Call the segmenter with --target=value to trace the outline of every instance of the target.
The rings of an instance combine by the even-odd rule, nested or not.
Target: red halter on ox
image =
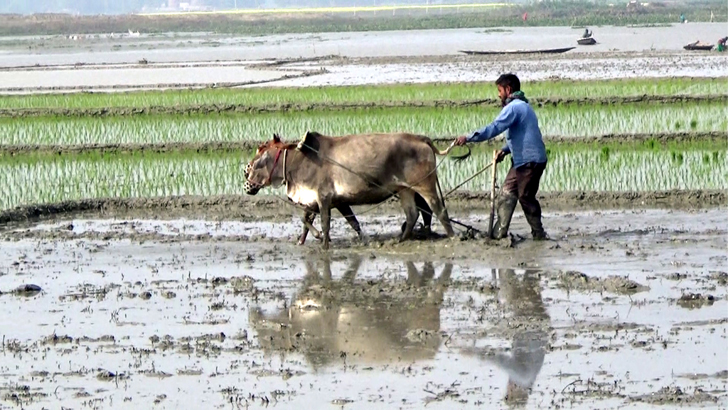
[[[273,165],[269,172],[269,174],[265,181],[261,184],[253,182],[250,179],[253,164],[252,162],[247,164],[245,170],[246,179],[245,184],[245,191],[249,194],[254,195],[262,188],[269,185],[272,181],[273,175],[280,158],[281,153],[283,150],[283,178],[284,182],[287,182],[286,173],[286,164],[288,148],[279,148],[275,156]]]
[[[283,149],[278,149],[277,153],[275,157],[273,165],[271,169],[267,180],[264,185],[268,185],[271,183],[272,177],[282,151],[288,151]],[[283,163],[284,169],[284,173],[283,178],[285,182],[285,153],[284,155],[284,165]]]

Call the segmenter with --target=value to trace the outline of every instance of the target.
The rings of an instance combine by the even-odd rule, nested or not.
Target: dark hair
[[[515,92],[520,91],[520,80],[516,75],[511,73],[501,74],[495,82],[496,85],[503,87],[510,87],[511,92]]]

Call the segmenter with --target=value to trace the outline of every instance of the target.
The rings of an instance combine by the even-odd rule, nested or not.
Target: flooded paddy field
[[[600,27],[595,34],[600,40],[596,46],[580,46],[564,54],[544,56],[536,55],[471,57],[460,54],[461,50],[499,50],[555,48],[575,46],[581,30],[568,27],[509,27],[494,29],[429,30],[277,35],[246,37],[222,36],[209,33],[175,34],[129,38],[92,37],[85,39],[50,37],[13,37],[0,40],[4,52],[0,54],[0,93],[15,93],[92,90],[118,91],[145,88],[200,88],[216,86],[305,86],[478,81],[493,81],[499,72],[515,71],[526,81],[555,79],[600,79],[642,77],[725,77],[726,55],[713,52],[691,52],[682,50],[682,46],[698,39],[713,42],[721,23],[697,23],[688,25],[671,25],[655,27]],[[320,59],[314,63],[279,64],[281,60]],[[277,68],[253,66],[261,62],[273,62]]]
[[[8,226],[0,232],[0,288],[1,324],[0,407],[38,409],[58,406],[104,408],[179,408],[191,403],[211,408],[293,408],[306,404],[321,408],[502,408],[520,404],[530,408],[560,407],[577,409],[698,407],[719,409],[728,406],[727,308],[726,209],[709,207],[692,210],[664,209],[544,211],[544,224],[553,240],[539,243],[517,237],[499,241],[421,240],[398,244],[394,240],[401,216],[387,212],[362,217],[362,226],[372,237],[370,245],[361,245],[340,218],[333,219],[333,250],[324,254],[314,239],[302,246],[293,245],[301,226],[297,218],[250,213],[246,219],[207,214],[202,210],[173,218],[143,210],[128,213],[61,215],[35,223]],[[527,224],[516,212],[512,233],[526,236]],[[481,227],[488,215],[474,212],[459,217]]]
[[[114,39],[99,36],[0,38],[0,94],[24,94],[0,101],[0,408],[301,408],[390,409],[505,407],[590,409],[695,407],[722,409],[728,407],[728,248],[725,54],[681,51],[688,42],[711,39],[719,23],[661,27],[593,28],[600,44],[544,59],[540,56],[459,56],[458,49],[503,49],[572,45],[583,29],[568,28],[447,30],[242,37],[199,33]],[[293,141],[309,129],[329,134],[403,130],[430,135],[441,148],[452,138],[487,124],[498,112],[492,81],[503,71],[517,71],[538,113],[550,161],[539,194],[550,241],[534,242],[519,207],[508,240],[475,239],[459,228],[456,240],[424,235],[403,244],[395,240],[404,216],[394,200],[376,209],[354,209],[371,241],[362,244],[336,212],[332,224],[332,250],[324,253],[314,238],[296,247],[301,211],[286,205],[279,190],[265,190],[257,197],[243,196],[244,168],[256,145],[276,132]],[[451,217],[483,230],[489,216],[489,184],[482,176],[447,199]],[[481,144],[464,164],[445,163],[437,172],[447,190],[488,164],[496,144]]]
[[[202,62],[206,61],[253,60],[307,58],[334,55],[353,58],[372,57],[432,56],[455,55],[460,50],[495,50],[544,49],[577,46],[576,41],[584,31],[584,27],[498,27],[491,28],[374,31],[243,36],[232,34],[218,34],[209,32],[144,34],[132,37],[124,33],[104,33],[85,35],[0,37],[0,45],[4,52],[0,57],[0,67],[45,65],[104,64],[135,63],[143,58],[153,62],[166,63],[184,61]],[[608,52],[683,52],[682,46],[700,39],[715,44],[725,23],[710,23],[700,22],[688,24],[665,24],[637,27],[611,26],[591,27],[598,44],[591,46],[581,46],[571,51],[596,55]]]
[[[568,53],[543,59],[539,56],[463,56],[453,55],[441,57],[428,56],[342,59],[338,57],[320,58],[315,62],[282,64],[276,69],[269,67],[257,67],[243,61],[235,64],[210,62],[203,67],[168,66],[143,57],[143,64],[135,63],[99,69],[89,66],[78,66],[70,68],[22,69],[0,70],[1,93],[27,93],[88,91],[123,91],[143,89],[176,89],[183,88],[276,86],[287,87],[343,86],[381,84],[444,82],[492,82],[500,72],[515,71],[524,81],[621,79],[634,77],[638,71],[641,77],[663,78],[668,77],[725,77],[724,67],[728,57],[715,53],[704,53],[687,58],[683,52],[647,52],[635,53]],[[272,60],[266,60],[271,64],[277,64]],[[159,82],[150,81],[156,78]]]

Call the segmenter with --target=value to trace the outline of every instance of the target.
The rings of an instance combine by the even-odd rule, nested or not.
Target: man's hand
[[[456,139],[454,143],[455,146],[460,146],[464,145],[467,141],[467,137],[465,136],[461,136]]]
[[[497,154],[496,155],[496,162],[499,163],[503,161],[508,154],[502,150],[498,150]]]

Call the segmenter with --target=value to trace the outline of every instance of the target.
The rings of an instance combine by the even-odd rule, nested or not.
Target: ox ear
[[[310,150],[313,146],[312,140],[313,140],[315,133],[311,132],[312,131],[307,131],[304,135],[301,140],[298,144],[297,146],[297,150],[302,151]]]
[[[274,133],[273,136],[273,142],[276,143],[280,143],[281,141],[281,140],[280,136],[276,133]]]

